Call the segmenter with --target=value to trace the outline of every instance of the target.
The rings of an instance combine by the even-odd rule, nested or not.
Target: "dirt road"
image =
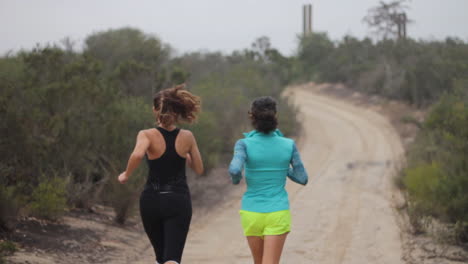
[[[392,204],[393,187],[392,182],[393,167],[403,150],[398,136],[386,119],[374,112],[364,109],[299,88],[286,90],[300,109],[304,128],[300,141],[300,150],[310,178],[308,186],[301,187],[291,182],[287,186],[290,198],[293,221],[292,230],[287,240],[281,263],[360,264],[394,264],[403,263],[400,234]],[[192,226],[184,255],[184,262],[192,264],[201,263],[233,263],[237,264],[252,263],[246,241],[242,234],[238,213],[243,186],[232,186],[239,189],[232,202],[218,208]],[[145,255],[153,255],[149,248]],[[143,261],[152,261],[145,257]]]

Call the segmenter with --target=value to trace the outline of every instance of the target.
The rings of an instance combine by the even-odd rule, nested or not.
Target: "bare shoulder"
[[[193,134],[190,130],[185,129],[181,129],[179,133],[180,133],[181,139],[188,144],[193,145],[191,144],[196,144],[196,140]]]
[[[155,136],[156,133],[155,129],[151,129],[151,128],[149,129],[144,129],[139,131],[137,137],[140,138],[147,138],[149,139]]]
[[[181,136],[185,138],[190,139],[194,138],[194,137],[193,133],[189,130],[185,129],[180,129],[180,132],[179,132]]]
[[[140,135],[147,136],[152,132],[150,131],[155,129],[142,129],[144,130],[140,130],[138,133],[139,137]]]

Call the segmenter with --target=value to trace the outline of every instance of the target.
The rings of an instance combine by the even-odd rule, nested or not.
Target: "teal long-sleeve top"
[[[277,130],[267,134],[255,130],[248,133],[244,133],[245,138],[238,140],[235,145],[234,150],[234,155],[229,167],[229,171],[233,183],[238,184],[242,178],[242,171],[245,170],[245,176],[247,189],[243,196],[242,201],[241,209],[248,211],[265,213],[285,210],[289,210],[289,204],[288,195],[285,189],[286,179],[288,177],[295,182],[304,185],[308,183],[308,176],[306,172],[294,141],[283,136],[281,132]]]

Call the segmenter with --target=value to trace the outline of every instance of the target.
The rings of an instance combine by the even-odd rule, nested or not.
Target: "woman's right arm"
[[[127,167],[125,171],[121,173],[118,177],[119,182],[123,184],[123,183],[127,182],[129,177],[132,173],[138,166],[143,158],[150,144],[150,142],[146,135],[144,131],[140,131],[137,136],[136,144],[134,149],[128,160]]]
[[[190,167],[194,170],[196,174],[200,175],[204,173],[204,168],[201,155],[195,138],[193,134],[190,131],[191,141],[191,147],[189,153],[188,163]]]

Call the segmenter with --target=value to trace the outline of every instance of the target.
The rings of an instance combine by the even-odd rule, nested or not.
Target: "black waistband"
[[[149,189],[153,190],[157,192],[161,192],[180,193],[188,193],[189,191],[188,187],[186,186],[180,186],[164,184],[152,183],[146,183],[145,188],[145,190]]]

